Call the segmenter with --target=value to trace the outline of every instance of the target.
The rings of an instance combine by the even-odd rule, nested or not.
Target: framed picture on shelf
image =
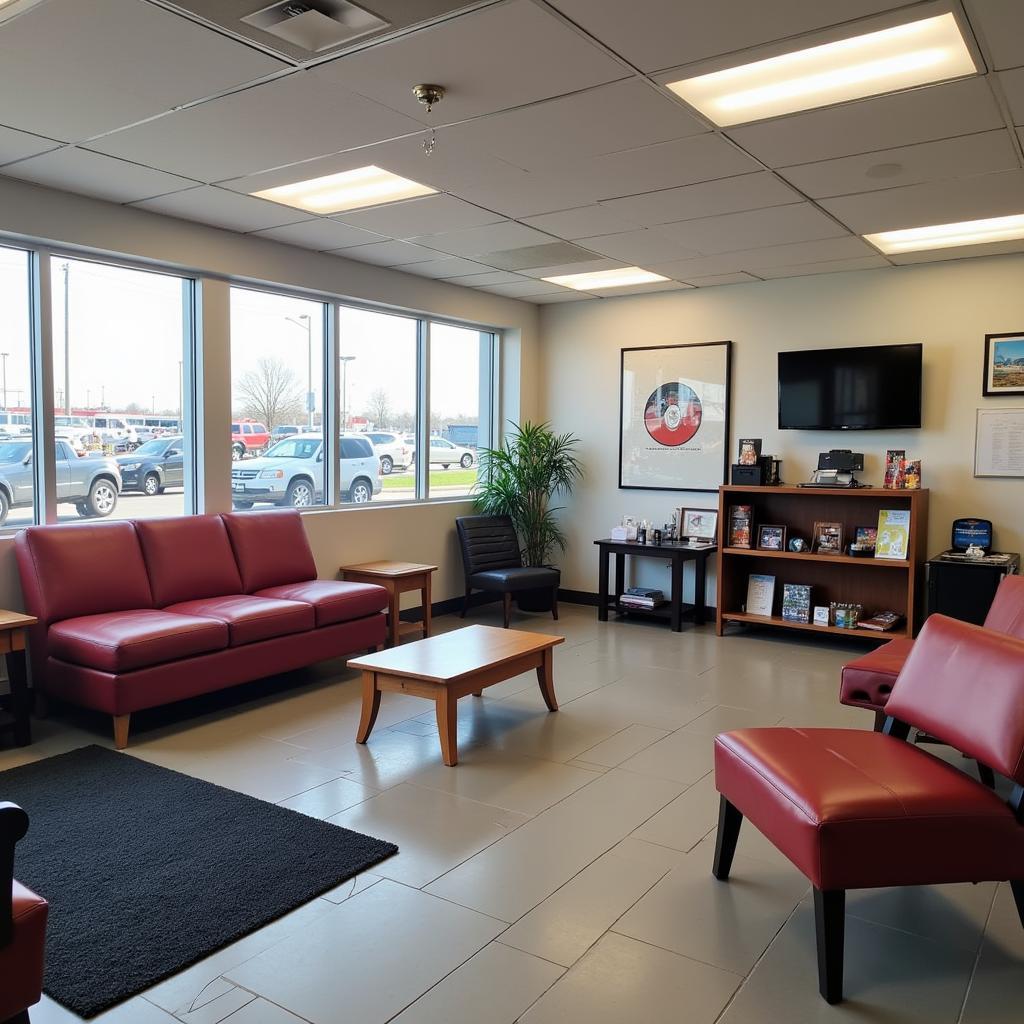
[[[728,547],[748,549],[752,548],[752,505],[738,505],[730,507],[729,512],[728,531],[727,535]]]
[[[819,521],[814,524],[812,543],[812,552],[819,555],[838,555],[843,553],[843,527],[841,523]]]
[[[761,550],[776,551],[781,552],[785,550],[786,532],[786,527],[779,525],[769,525],[765,524],[758,527],[757,548]]]
[[[684,539],[694,538],[704,540],[717,540],[718,518],[718,511],[710,509],[682,509],[680,517],[681,527],[680,537]]]
[[[731,341],[635,348],[621,349],[619,487],[625,489],[716,491],[726,480],[728,462]]]
[[[808,624],[811,618],[811,589],[810,585],[790,584],[783,584],[783,595],[782,618],[787,621]]]
[[[985,360],[983,386],[983,395],[987,397],[1003,395],[1019,396],[1024,394],[1024,331],[999,334],[989,334],[985,336]]]
[[[743,465],[757,465],[762,449],[762,438],[749,438],[747,439],[740,439],[738,451],[738,464]]]
[[[745,608],[747,614],[769,617],[772,615],[774,601],[775,577],[770,575],[756,574],[751,574],[748,578],[747,598]]]

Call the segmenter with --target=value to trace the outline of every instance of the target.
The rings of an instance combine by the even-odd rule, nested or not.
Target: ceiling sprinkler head
[[[445,94],[445,87],[434,84],[419,84],[414,86],[412,90],[413,94],[419,102],[425,106],[428,114],[431,112],[433,105],[438,104]]]
[[[297,17],[310,12],[312,9],[308,3],[300,2],[293,2],[282,8],[282,13],[289,18]]]

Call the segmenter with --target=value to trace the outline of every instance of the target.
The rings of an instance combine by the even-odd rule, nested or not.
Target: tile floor
[[[812,912],[804,879],[748,825],[743,829],[730,885],[715,883],[709,876],[718,804],[711,773],[713,736],[723,729],[788,722],[870,728],[871,716],[836,704],[840,665],[858,646],[748,632],[718,639],[708,627],[672,634],[660,625],[633,621],[598,624],[594,609],[566,605],[560,622],[521,614],[514,625],[566,636],[554,658],[560,713],[547,714],[532,675],[506,681],[459,705],[460,765],[453,770],[441,764],[432,709],[420,699],[385,694],[376,730],[365,748],[353,743],[360,698],[355,675],[334,662],[257,692],[243,689],[215,706],[195,705],[136,721],[130,754],[399,843],[399,855],[96,1019],[101,1024],[339,1024],[576,1024],[796,1024],[845,1021],[884,1024],[1007,1024],[1024,1019],[1024,940],[1006,884],[851,893],[847,931],[847,1003],[831,1009],[817,997]],[[103,720],[75,712],[37,725],[38,742],[26,751],[0,751],[0,769],[92,742],[107,742]],[[70,1024],[78,1018],[47,999],[31,1013],[34,1024]],[[461,620],[446,616],[437,628],[458,629]],[[481,609],[472,621],[496,621],[495,613]]]

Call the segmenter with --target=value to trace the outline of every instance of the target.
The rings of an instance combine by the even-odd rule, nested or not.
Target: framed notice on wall
[[[725,482],[728,460],[731,341],[625,349],[621,350],[619,486],[625,489],[715,491]]]
[[[1008,409],[978,409],[977,414],[975,461],[974,476],[979,477],[1024,477],[1024,408]]]

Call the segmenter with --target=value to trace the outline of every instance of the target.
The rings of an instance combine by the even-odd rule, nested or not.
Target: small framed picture
[[[684,539],[695,538],[703,540],[717,540],[718,511],[713,509],[683,509],[681,513],[681,532],[680,536]]]
[[[861,546],[875,548],[877,540],[877,527],[857,527],[855,531],[855,543]]]
[[[758,529],[757,548],[761,550],[774,551],[785,551],[786,527],[779,525],[760,525]]]
[[[747,549],[752,548],[752,506],[747,505],[730,506],[728,525],[728,547]]]
[[[838,555],[843,553],[843,527],[841,523],[835,522],[816,522],[814,525],[812,547],[813,553],[821,555]]]
[[[813,621],[815,626],[830,626],[830,610],[829,606],[814,606],[813,615]]]
[[[1017,396],[1024,395],[1024,331],[999,334],[989,334],[985,336],[985,361],[983,387],[983,395],[987,397],[1005,395]]]
[[[762,449],[762,438],[749,438],[739,440],[738,461],[739,465],[757,465]]]

